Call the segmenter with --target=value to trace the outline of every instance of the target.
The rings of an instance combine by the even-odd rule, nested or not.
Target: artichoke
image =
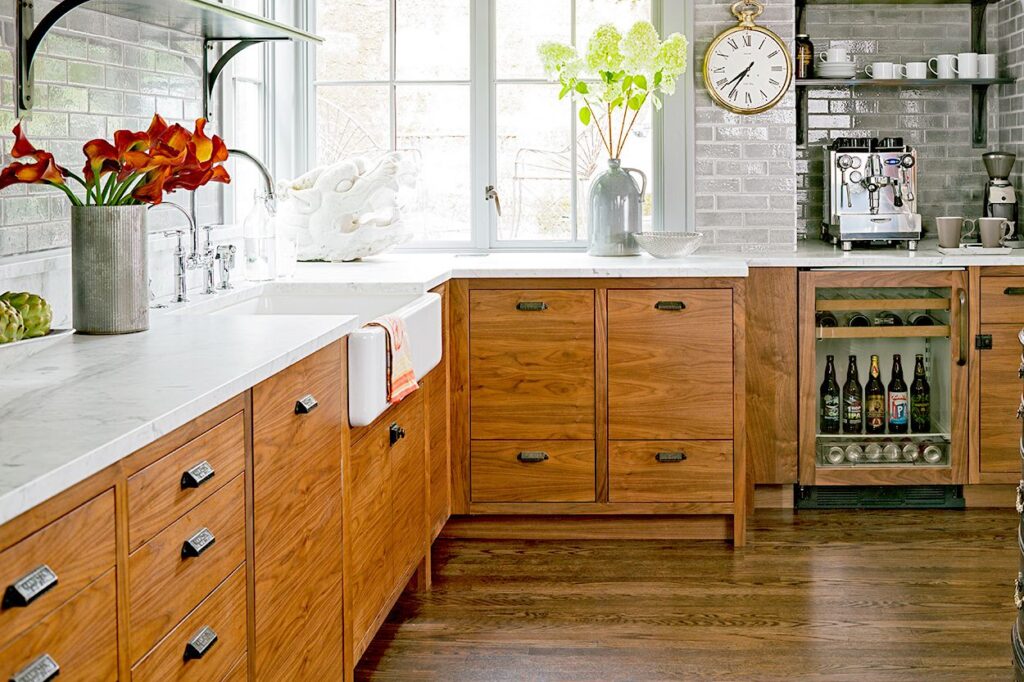
[[[0,296],[0,300],[9,304],[20,313],[24,326],[24,338],[32,338],[44,336],[50,332],[53,314],[50,304],[40,296],[26,292],[7,292]]]
[[[22,317],[18,310],[4,300],[0,300],[0,344],[21,340],[24,336],[25,328]]]

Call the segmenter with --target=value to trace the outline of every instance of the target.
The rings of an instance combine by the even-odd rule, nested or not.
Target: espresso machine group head
[[[984,192],[983,216],[1003,218],[1013,223],[1016,231],[1010,237],[1010,241],[1021,241],[1021,227],[1019,223],[1019,207],[1016,191],[1012,183],[1009,179],[1016,160],[1016,154],[996,151],[983,154],[983,160],[989,176]]]
[[[857,137],[842,137],[835,140],[825,148],[825,218],[823,222],[823,238],[850,251],[856,242],[892,245],[896,242],[905,242],[909,250],[915,250],[922,236],[921,217],[917,211],[917,152],[898,137],[877,138]]]

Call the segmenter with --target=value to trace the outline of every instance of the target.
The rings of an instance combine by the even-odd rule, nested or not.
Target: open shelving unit
[[[982,79],[907,79],[883,80],[857,77],[852,79],[834,79],[816,78],[796,80],[797,134],[797,145],[803,145],[807,142],[808,89],[815,88],[855,87],[861,86],[887,88],[921,88],[958,86],[971,88],[972,104],[972,143],[975,148],[986,148],[988,136],[986,112],[988,93],[991,87],[1013,83],[1014,79],[1006,78]],[[986,31],[987,9],[1002,0],[796,0],[797,33],[806,32],[806,7],[833,5],[841,6],[862,5],[897,6],[918,5],[971,5],[971,51],[981,53],[986,52]]]
[[[278,41],[323,42],[321,37],[294,27],[231,7],[212,0],[61,0],[36,23],[35,19],[34,0],[16,0],[16,58],[15,87],[17,114],[19,118],[26,116],[32,109],[32,64],[42,41],[59,20],[78,7],[82,7],[160,27],[200,36],[203,40],[203,111],[208,119],[212,114],[210,100],[216,80],[228,62],[245,48],[261,43]],[[230,42],[235,43],[211,64],[211,51],[215,44]]]

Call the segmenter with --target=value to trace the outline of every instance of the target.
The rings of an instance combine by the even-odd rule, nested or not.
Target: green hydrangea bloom
[[[622,36],[613,24],[603,24],[596,29],[588,44],[586,60],[588,68],[595,72],[608,71],[613,72],[619,70],[623,63],[623,57],[620,47]]]
[[[679,75],[685,72],[687,59],[688,45],[686,38],[678,33],[673,33],[662,43],[655,58],[656,69],[663,71],[661,89],[666,95],[674,93],[677,80]]]
[[[657,31],[651,23],[646,21],[639,21],[628,31],[622,41],[623,65],[627,72],[646,74],[652,74],[657,70],[658,66],[660,39]]]
[[[545,73],[549,78],[560,77],[567,79],[578,77],[582,71],[583,63],[573,46],[552,41],[543,43],[537,48]]]

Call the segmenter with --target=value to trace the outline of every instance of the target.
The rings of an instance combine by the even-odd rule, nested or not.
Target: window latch
[[[501,215],[501,210],[500,197],[494,185],[487,185],[485,188],[485,199],[488,201],[494,200],[496,211],[499,218]]]

